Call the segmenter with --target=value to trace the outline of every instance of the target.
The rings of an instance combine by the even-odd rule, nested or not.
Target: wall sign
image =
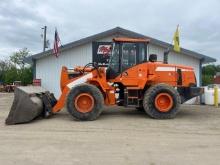
[[[97,64],[103,66],[108,66],[109,61],[112,51],[112,42],[94,42],[92,43],[93,55],[93,62],[99,63]]]

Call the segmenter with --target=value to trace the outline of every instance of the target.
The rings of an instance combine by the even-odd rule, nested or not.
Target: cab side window
[[[141,63],[145,61],[147,61],[146,49],[146,45],[144,43],[140,43],[139,46],[139,63]]]

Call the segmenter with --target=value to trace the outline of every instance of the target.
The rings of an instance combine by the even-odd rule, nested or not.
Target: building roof
[[[138,43],[149,43],[150,41],[150,39],[136,38],[121,37],[116,37],[112,39],[114,40],[112,41],[117,42],[126,42],[135,43],[133,42]]]
[[[123,35],[128,37],[137,38],[145,38],[150,39],[150,43],[161,47],[166,48],[170,47],[171,51],[173,46],[173,45],[170,44],[151,37],[128,30],[120,27],[118,27],[111,29],[94,35],[78,40],[64,45],[61,47],[61,51],[64,51],[81,45],[107,37],[113,35]],[[182,48],[181,49],[181,53],[187,55],[191,56],[200,60],[204,63],[216,62],[216,59],[213,58],[196,52]],[[34,60],[37,60],[46,56],[52,55],[52,51],[51,49],[44,52],[39,53],[28,57],[24,60],[25,62],[30,63]]]

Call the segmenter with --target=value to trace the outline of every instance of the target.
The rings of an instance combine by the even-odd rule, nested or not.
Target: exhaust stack
[[[168,49],[164,51],[164,57],[163,62],[164,64],[168,64],[168,55],[170,52],[170,48],[166,48]]]

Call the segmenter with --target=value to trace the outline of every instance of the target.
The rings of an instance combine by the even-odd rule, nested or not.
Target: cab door
[[[136,43],[123,43],[121,46],[121,55],[122,53],[121,60],[121,69],[120,67],[121,73],[120,78],[123,84],[127,86],[136,86],[138,83],[137,75],[138,73],[138,67],[135,67],[135,66],[138,62],[137,53],[138,55],[137,47],[138,49],[138,44]]]

